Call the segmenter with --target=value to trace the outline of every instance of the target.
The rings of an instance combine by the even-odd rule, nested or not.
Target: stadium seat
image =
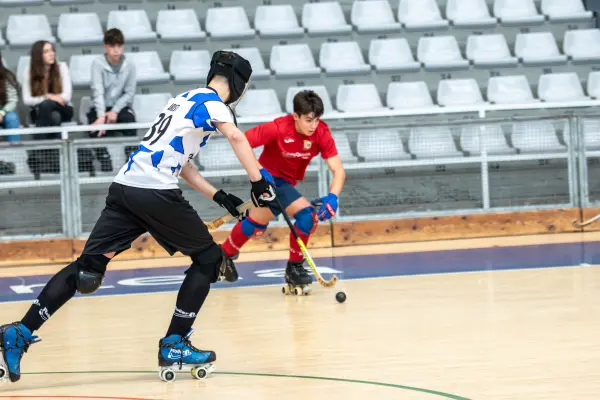
[[[439,6],[436,0],[399,0],[397,15],[398,21],[402,23],[406,29],[415,30],[424,30],[444,28],[449,25],[449,21],[442,18]]]
[[[410,152],[418,158],[432,158],[455,157],[460,157],[464,154],[457,150],[453,137],[448,126],[429,126],[425,127],[420,127],[412,128],[410,132],[408,147]]]
[[[556,41],[551,32],[534,32],[532,33],[521,33],[517,34],[515,46],[515,52],[516,56],[523,60],[524,65],[549,64],[564,63],[568,60],[564,54],[560,54]]]
[[[328,114],[336,111],[335,110],[332,104],[330,95],[325,86],[319,85],[314,86],[296,86],[288,87],[286,94],[286,98],[285,102],[286,112],[291,113],[293,112],[293,99],[296,94],[301,91],[306,90],[310,90],[315,92],[322,100],[324,108],[324,113]]]
[[[86,88],[90,87],[91,83],[91,66],[94,59],[103,56],[96,54],[89,55],[74,55],[70,57],[69,64],[69,69],[72,83],[75,87]]]
[[[562,73],[544,74],[540,76],[538,84],[538,96],[541,100],[549,102],[558,101],[566,102],[573,101],[589,100],[585,95],[578,75],[574,72]]]
[[[30,56],[20,56],[18,60],[17,69],[16,74],[17,80],[22,86],[23,82],[24,74],[27,67],[29,67],[30,63]]]
[[[341,159],[345,163],[353,162],[357,162],[358,158],[353,154],[348,137],[346,133],[342,131],[333,131],[332,136],[336,144],[337,149]]]
[[[35,42],[39,40],[45,40],[55,44],[56,40],[53,35],[48,18],[43,14],[34,14],[14,15],[9,15],[6,30],[6,38],[9,45],[21,47],[30,46]]]
[[[406,159],[410,159],[411,155],[407,153],[404,149],[399,132],[394,130],[386,129],[376,129],[372,130],[362,131],[358,134],[357,143],[357,154],[367,162],[382,161],[393,161]]]
[[[44,2],[44,0],[0,0],[0,8],[3,7],[15,6],[24,7],[42,5]]]
[[[267,37],[271,37],[302,36],[305,30],[299,26],[299,22],[295,12],[291,4],[285,4],[283,5],[259,5],[256,9],[254,21],[254,26],[260,36]]]
[[[397,30],[401,30],[401,24],[395,21],[392,9],[388,0],[375,0],[363,1],[355,0],[352,5],[351,16],[351,22],[357,29],[358,33],[384,32]]]
[[[470,155],[480,155],[484,149],[490,154],[514,154],[516,151],[508,146],[506,138],[503,133],[501,125],[497,124],[490,124],[486,125],[463,125],[461,129],[460,140],[461,149],[470,153]]]
[[[585,117],[587,118],[582,118],[582,127],[584,138],[584,145],[586,149],[600,149],[600,119],[594,118],[589,118]],[[569,124],[568,120],[565,125]]]
[[[57,32],[58,38],[62,44],[67,45],[103,44],[103,32],[99,17],[95,12],[91,13],[75,13],[61,14],[59,18]]]
[[[568,30],[565,32],[563,44],[563,52],[574,61],[596,61],[600,60],[600,29],[583,29],[581,30]]]
[[[240,117],[248,117],[281,114],[283,113],[276,93],[274,89],[256,89],[252,90],[248,90],[235,109],[236,114]]]
[[[469,78],[471,79],[447,79],[439,81],[437,92],[437,103],[442,106],[458,106],[483,104],[484,102],[480,89],[475,79]]]
[[[306,29],[309,34],[317,35],[336,34],[349,34],[352,30],[352,26],[347,23],[339,1],[327,1],[319,3],[304,3],[302,11],[302,26]]]
[[[523,153],[548,152],[559,152],[563,151],[567,148],[560,143],[556,134],[556,130],[552,122],[544,120],[539,121],[523,122],[514,123],[512,126],[512,139],[513,147],[518,149]]]
[[[344,42],[325,42],[321,44],[319,59],[319,63],[326,73],[331,74],[360,74],[368,73],[371,69],[370,65],[366,64],[358,43],[353,41],[348,41]]]
[[[552,21],[578,20],[583,19],[591,19],[593,15],[592,11],[587,11],[584,6],[582,0],[541,0],[541,12],[547,16]]]
[[[210,61],[212,56],[208,50],[193,50],[189,51],[175,50],[171,54],[169,65],[169,71],[176,83],[180,83],[204,81],[206,80],[208,74]]]
[[[230,7],[208,8],[206,18],[206,31],[210,34],[212,38],[221,40],[225,39],[240,38],[240,39],[253,37],[256,31],[250,27],[248,16],[244,8],[239,5],[234,7]]]
[[[593,71],[588,74],[587,81],[587,86],[586,91],[589,96],[595,99],[600,99],[600,71]]]
[[[499,32],[494,34],[476,35],[470,35],[467,40],[466,51],[466,55],[467,59],[471,60],[475,66],[479,66],[487,68],[500,67],[516,66],[518,62],[517,58],[511,55],[508,44],[504,35]]]
[[[446,17],[457,27],[482,26],[489,26],[497,24],[497,18],[492,18],[485,0],[449,0],[446,4]]]
[[[169,73],[165,72],[161,61],[157,52],[155,51],[143,51],[145,52],[125,53],[125,55],[135,64],[136,72],[136,80],[138,84],[143,84],[166,83],[170,78]]]
[[[302,44],[274,45],[271,51],[269,65],[276,75],[282,77],[295,77],[320,75],[321,69],[316,66],[315,60],[308,44]]]
[[[138,94],[134,95],[133,104],[133,108],[137,122],[151,122],[155,120],[158,115],[172,97],[170,93],[154,93],[152,94]]]
[[[371,40],[368,54],[369,64],[373,65],[376,70],[380,72],[397,71],[418,71],[420,68],[420,63],[415,60],[407,40],[404,38],[388,38],[386,39],[375,39]]]
[[[183,41],[202,40],[206,38],[206,33],[202,31],[198,17],[194,9],[188,9],[164,10],[159,10],[157,15],[156,28],[159,38],[164,41]],[[177,30],[172,28],[177,26]]]
[[[393,82],[388,85],[386,96],[386,103],[389,108],[395,109],[418,108],[437,107],[433,102],[429,89],[424,81],[418,81],[414,82]]]
[[[544,16],[539,14],[535,5],[534,0],[494,0],[493,13],[502,23],[509,24],[533,24],[542,23],[544,20]]]
[[[386,109],[383,105],[377,88],[374,84],[368,83],[363,84],[357,84],[339,85],[337,90],[336,99],[337,110],[344,112],[361,112],[385,110]]]
[[[146,11],[142,10],[130,10],[120,11],[113,10],[108,13],[107,29],[116,28],[120,29],[128,42],[141,42],[156,40],[156,33],[152,28]]]
[[[533,96],[529,83],[525,75],[511,75],[507,76],[489,77],[487,89],[487,98],[489,102],[497,104],[533,103],[538,101]]]
[[[251,79],[259,79],[268,78],[271,74],[271,69],[266,68],[261,54],[257,47],[247,47],[243,48],[239,48],[235,49],[230,48],[224,50],[229,51],[233,51],[237,53],[241,56],[248,60],[252,67],[252,75]]]
[[[421,37],[418,42],[417,55],[418,60],[422,62],[426,69],[436,70],[439,69],[447,69],[468,68],[469,62],[462,57],[455,35],[446,35],[445,36]]]
[[[87,114],[93,107],[93,102],[91,96],[83,96],[80,101],[80,104],[78,110],[78,117],[77,117],[79,124],[83,125],[87,125],[88,123]]]

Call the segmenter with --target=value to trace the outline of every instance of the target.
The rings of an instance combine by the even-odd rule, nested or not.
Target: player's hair
[[[0,55],[0,107],[4,106],[7,101],[7,89],[6,91],[7,84],[13,86],[17,89],[17,81],[15,75],[3,65],[1,54]]]
[[[293,112],[298,115],[305,115],[313,113],[315,118],[318,118],[322,116],[324,112],[324,106],[322,100],[317,93],[311,90],[304,90],[299,92],[294,96],[293,103]]]
[[[124,37],[122,31],[116,28],[112,28],[108,30],[107,30],[104,35],[104,44],[110,46],[115,46],[124,45],[125,42]]]
[[[30,53],[30,80],[31,96],[42,96],[48,93],[57,94],[61,93],[63,91],[59,66],[58,59],[51,65],[49,71],[46,73],[46,67],[43,58],[43,49],[46,44],[50,44],[54,50],[54,45],[47,41],[41,40],[33,43]]]

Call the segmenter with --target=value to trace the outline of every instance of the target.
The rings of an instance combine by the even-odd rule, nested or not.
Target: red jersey
[[[303,180],[306,169],[312,159],[320,153],[323,159],[327,159],[337,155],[338,153],[334,140],[328,127],[324,122],[320,121],[314,133],[310,137],[296,132],[293,115],[287,115],[257,126],[247,131],[246,136],[250,144],[254,148],[264,145],[263,151],[259,158],[259,163],[274,176],[280,177],[294,185],[299,181]]]

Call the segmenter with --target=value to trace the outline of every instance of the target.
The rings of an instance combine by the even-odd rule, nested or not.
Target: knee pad
[[[213,283],[217,281],[222,264],[225,262],[225,256],[220,246],[215,243],[213,243],[209,248],[203,251],[195,253],[190,256],[192,260],[192,264],[190,268],[196,268],[204,275],[208,277],[211,283]]]
[[[318,218],[315,209],[312,207],[306,207],[295,214],[294,218],[296,219],[295,224],[296,228],[302,233],[306,235],[313,233],[317,226],[318,222]]]
[[[75,273],[76,290],[82,294],[91,294],[98,290],[102,283],[107,266],[110,259],[102,255],[89,255],[83,254],[73,264],[75,268],[74,275]]]
[[[262,235],[267,228],[268,224],[264,225],[259,224],[255,222],[248,217],[241,221],[241,229],[245,236],[250,237],[258,237]]]

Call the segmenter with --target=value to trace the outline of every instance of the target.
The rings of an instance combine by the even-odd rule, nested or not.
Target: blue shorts
[[[276,188],[276,196],[278,197],[279,201],[284,209],[286,208],[296,200],[302,197],[302,194],[291,184],[283,179],[278,177],[274,177]],[[270,209],[276,217],[281,213],[277,205],[270,205]]]

